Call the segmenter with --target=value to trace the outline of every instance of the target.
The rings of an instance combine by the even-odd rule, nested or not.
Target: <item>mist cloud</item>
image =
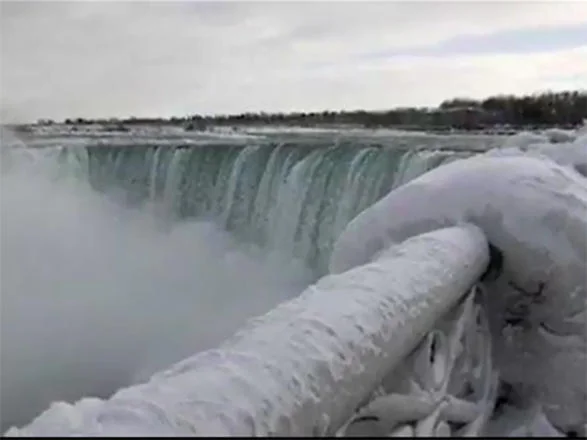
[[[50,158],[43,158],[33,167],[11,166],[1,174],[0,239],[1,262],[0,355],[1,432],[11,425],[27,423],[56,400],[74,401],[84,396],[108,396],[120,387],[148,378],[150,374],[200,350],[214,347],[240,327],[247,318],[263,313],[278,303],[299,293],[307,281],[306,274],[283,260],[243,248],[213,224],[197,222],[179,224],[162,228],[150,213],[125,209],[75,180],[56,179],[60,172]],[[37,157],[47,154],[39,151],[27,153]]]

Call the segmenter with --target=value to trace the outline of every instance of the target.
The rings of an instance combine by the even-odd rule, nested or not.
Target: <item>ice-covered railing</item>
[[[501,380],[523,405],[515,408],[523,413],[509,418],[529,417],[541,425],[548,422],[564,432],[585,434],[587,426],[587,336],[586,332],[587,250],[587,181],[585,177],[585,162],[587,158],[587,136],[583,135],[571,142],[556,144],[532,141],[523,146],[497,150],[439,167],[397,189],[357,216],[338,239],[331,258],[331,272],[338,273],[370,261],[390,246],[407,238],[455,224],[469,222],[481,228],[492,247],[496,262],[502,266],[499,276],[481,283],[487,299],[485,303],[493,344],[493,359]]]
[[[488,261],[488,249],[482,232],[473,225],[446,229],[410,239],[385,253],[376,261],[338,275],[327,276],[293,300],[283,304],[250,324],[216,350],[200,353],[151,378],[150,382],[118,391],[110,400],[85,399],[72,406],[59,402],[21,431],[13,430],[7,434],[40,435],[204,435],[227,436],[276,435],[333,435],[351,417],[355,409],[371,397],[373,391],[394,367],[400,363],[430,330],[430,326],[454,306],[485,269]]]
[[[257,319],[216,350],[200,353],[151,378],[147,383],[120,390],[108,400],[84,399],[73,405],[57,403],[23,429],[11,429],[7,435],[269,435],[412,436],[539,435],[586,434],[586,341],[587,181],[581,174],[587,138],[562,145],[569,155],[548,145],[494,152],[442,166],[398,188],[354,219],[337,241],[331,260],[331,273],[295,299]]]

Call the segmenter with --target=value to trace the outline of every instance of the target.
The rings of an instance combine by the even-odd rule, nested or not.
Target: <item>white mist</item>
[[[108,396],[121,387],[146,378],[153,372],[197,351],[215,346],[232,333],[249,317],[263,313],[278,303],[299,293],[308,281],[308,274],[286,261],[266,256],[262,252],[243,249],[227,234],[209,223],[196,222],[176,224],[162,230],[150,213],[131,211],[113,203],[75,179],[55,180],[47,170],[56,170],[53,161],[48,157],[33,167],[15,166],[3,167],[0,184],[1,256],[0,358],[1,432],[13,425],[25,425],[56,400],[74,401],[84,396]]]

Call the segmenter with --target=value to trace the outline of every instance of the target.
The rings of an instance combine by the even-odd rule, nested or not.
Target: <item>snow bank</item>
[[[496,342],[497,364],[505,379],[518,387],[517,391],[528,399],[537,399],[543,402],[549,418],[562,429],[579,429],[585,422],[587,384],[585,380],[586,358],[585,337],[587,226],[587,180],[568,167],[559,165],[545,157],[524,157],[520,153],[513,155],[482,155],[444,165],[398,188],[356,217],[341,235],[334,247],[331,262],[331,273],[338,273],[369,262],[390,245],[415,235],[464,222],[473,223],[482,229],[491,244],[500,250],[503,256],[503,269],[498,279],[485,284],[490,297],[490,319]]]
[[[587,134],[574,133],[573,135],[569,134],[566,138],[562,136],[554,143],[553,139],[549,139],[535,135],[530,136],[532,137],[514,135],[506,140],[503,147],[489,151],[486,155],[493,156],[517,156],[522,155],[536,157],[547,157],[561,165],[573,167],[579,173],[587,177]],[[560,139],[567,139],[564,142]]]
[[[482,232],[476,227],[469,225],[432,232],[416,237],[386,251],[377,262],[340,274],[325,277],[294,300],[284,303],[262,317],[255,320],[219,348],[196,355],[155,376],[147,383],[118,391],[110,400],[84,399],[76,404],[56,403],[24,429],[12,428],[6,435],[18,436],[127,435],[140,436],[174,435],[257,436],[306,436],[331,434],[344,423],[394,366],[401,362],[435,324],[458,300],[478,278],[488,263],[488,247]]]
[[[579,133],[574,130],[567,130],[556,128],[549,128],[539,133],[526,131],[522,131],[508,137],[504,144],[505,148],[514,146],[522,148],[533,144],[546,143],[566,143],[573,142],[577,137]]]
[[[522,131],[507,137],[502,146],[502,148],[509,148],[513,147],[522,148],[522,149],[532,144],[547,143],[549,142],[547,135],[531,132],[526,131]]]
[[[551,129],[544,130],[543,134],[548,138],[549,142],[554,143],[560,143],[571,142],[575,140],[578,134],[573,130],[567,130],[555,128],[549,128]]]

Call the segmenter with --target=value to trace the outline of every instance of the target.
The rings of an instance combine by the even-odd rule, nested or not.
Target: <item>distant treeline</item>
[[[282,125],[314,127],[318,126],[349,125],[371,128],[382,127],[391,127],[438,130],[450,129],[473,130],[501,127],[514,129],[523,128],[563,127],[570,128],[582,124],[587,117],[587,91],[567,91],[563,92],[548,92],[519,97],[510,95],[493,96],[483,100],[464,98],[456,98],[442,102],[437,108],[398,108],[386,111],[335,111],[287,113],[245,113],[233,115],[220,115],[210,116],[194,115],[167,119],[155,118],[137,118],[97,120],[79,119],[68,119],[63,122],[68,125],[89,124],[100,124],[109,129],[120,130],[127,130],[133,125],[173,125],[182,126],[187,130],[204,130],[212,126]],[[54,124],[49,120],[41,120],[40,124],[47,125]]]

